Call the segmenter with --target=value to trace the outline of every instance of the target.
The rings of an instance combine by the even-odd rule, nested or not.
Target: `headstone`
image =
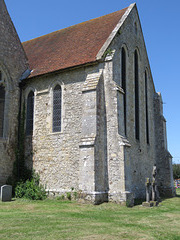
[[[149,178],[147,178],[146,181],[146,202],[150,202],[150,189],[151,183]]]
[[[157,170],[156,165],[153,166],[153,170],[152,177],[153,175],[152,186],[152,201],[156,201],[156,180]]]
[[[150,189],[151,191],[150,187],[151,185],[150,178],[146,178],[146,185],[145,183],[146,187],[146,202],[144,202],[143,201],[142,206],[147,207],[152,207],[153,205],[150,201]]]
[[[155,185],[155,181],[153,179],[152,186],[152,201],[155,201],[156,200],[156,196]]]
[[[152,202],[153,206],[157,206],[160,200],[159,193],[157,185],[157,168],[155,164],[153,167],[152,178],[153,176],[152,183],[152,199],[151,204]]]
[[[153,166],[152,179],[152,199],[150,202],[150,184],[151,186],[150,180],[151,179],[147,178],[146,183],[146,202],[142,202],[144,203],[141,205],[148,207],[146,206],[150,207],[153,206],[157,206],[159,201],[160,201],[159,193],[157,185],[157,169],[156,165]]]
[[[7,201],[11,201],[12,197],[12,186],[8,185],[4,185],[2,186],[1,187],[1,193],[0,197],[1,201],[6,202]]]

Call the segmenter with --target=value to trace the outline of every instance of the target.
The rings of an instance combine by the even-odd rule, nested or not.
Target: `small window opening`
[[[135,21],[134,25],[135,29],[135,33],[137,34],[138,28],[137,27],[137,23]]]

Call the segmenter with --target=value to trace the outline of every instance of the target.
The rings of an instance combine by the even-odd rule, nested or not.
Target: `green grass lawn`
[[[139,205],[132,208],[129,208],[110,203],[106,203],[96,206],[88,204],[79,204],[76,202],[52,200],[39,201],[17,200],[10,202],[0,202],[0,240],[9,239],[29,240],[50,239],[83,239],[88,240],[95,239],[99,240],[130,239],[142,239],[146,240],[151,239],[157,239],[180,240],[180,189],[177,197],[165,200],[160,203],[158,207],[150,208],[146,208]]]

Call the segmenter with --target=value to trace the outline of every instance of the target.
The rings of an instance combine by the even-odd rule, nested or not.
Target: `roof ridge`
[[[98,17],[87,20],[73,25],[57,30],[51,32],[40,36],[38,37],[33,38],[26,41],[22,42],[22,44],[26,43],[30,41],[36,40],[40,38],[42,38],[49,35],[60,32],[60,31],[70,28],[80,25],[85,23],[90,22],[94,20],[96,20],[104,17],[109,16],[113,14],[115,14],[122,11],[126,9],[128,9],[128,7],[121,9],[114,12],[109,13]]]
[[[109,42],[110,36],[115,33],[117,25],[120,21],[124,14],[128,12],[129,7],[117,11],[83,22],[44,35],[27,41],[22,44],[28,58],[29,64],[29,68],[33,70],[33,71],[29,77],[33,77],[57,71],[64,69],[80,66],[86,64],[98,62],[97,55],[101,49],[104,50],[105,43]]]
[[[101,59],[109,45],[112,41],[121,27],[129,14],[131,11],[136,5],[136,3],[133,3],[129,5],[130,6],[121,10],[123,10],[127,9],[126,10],[113,30],[106,41],[101,48],[96,57],[97,60]]]

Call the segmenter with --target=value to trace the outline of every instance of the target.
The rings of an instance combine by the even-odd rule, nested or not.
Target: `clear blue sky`
[[[167,121],[168,148],[174,158],[173,162],[180,163],[180,93],[180,0],[138,0],[136,1],[139,13],[148,54],[156,89],[157,92],[161,92],[164,100],[164,114]],[[66,27],[94,18],[119,10],[130,5],[134,1],[126,0],[93,0],[89,1],[83,0],[70,0],[66,1],[56,0],[33,0],[29,1],[25,0],[5,0],[7,6],[17,31],[22,42]]]

